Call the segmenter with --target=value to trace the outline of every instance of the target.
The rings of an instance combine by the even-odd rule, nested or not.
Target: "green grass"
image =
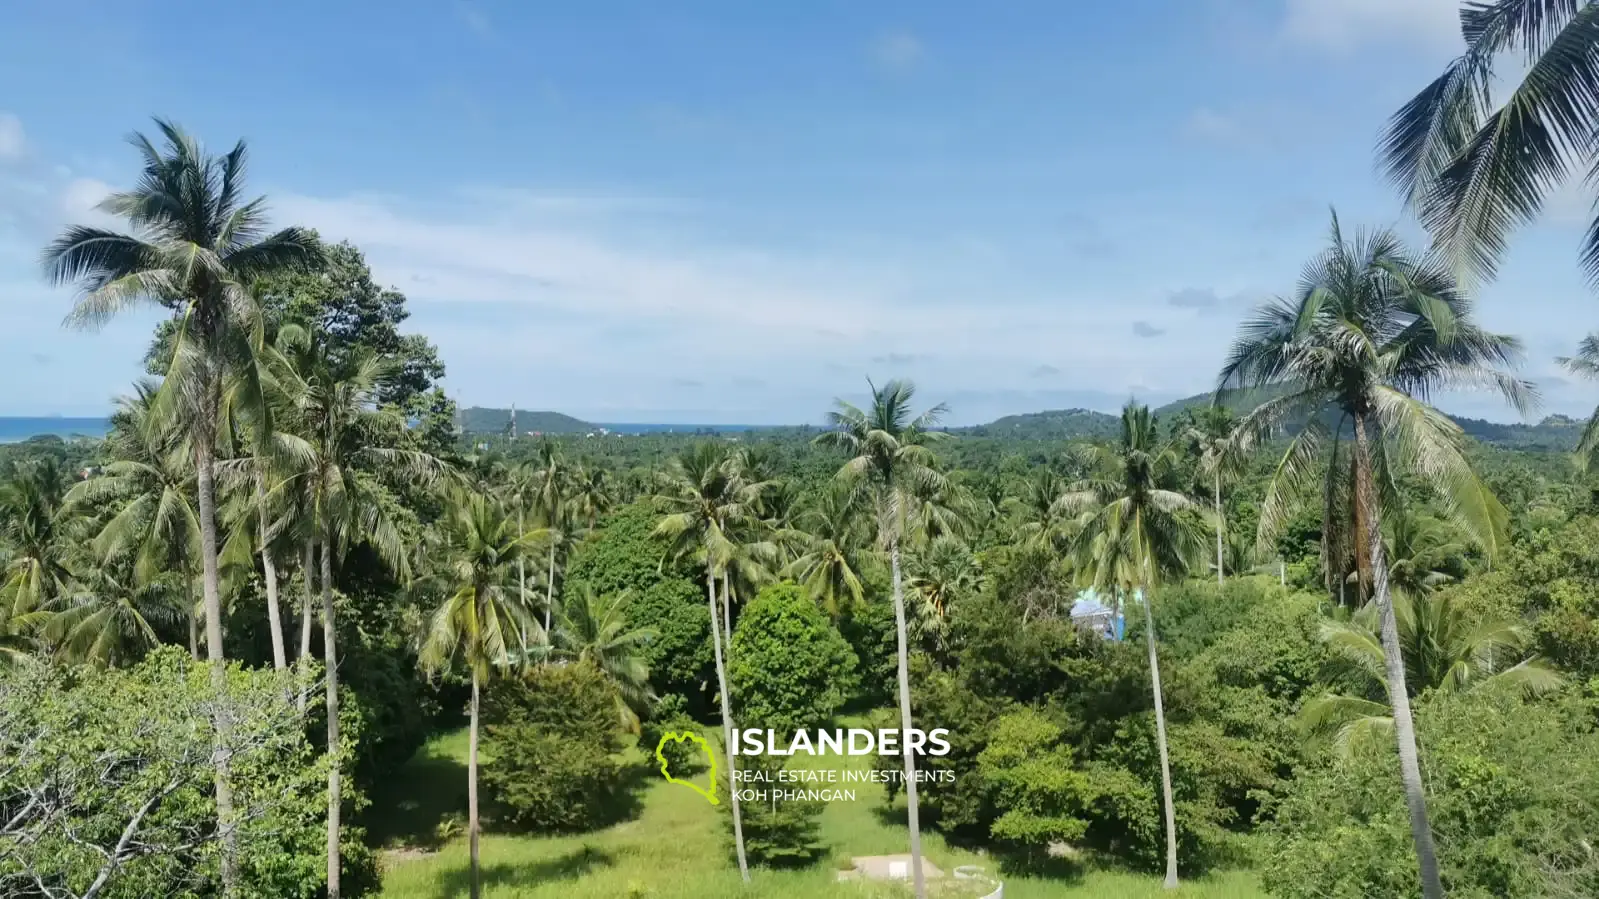
[[[604,830],[579,836],[546,837],[485,833],[480,847],[486,899],[718,899],[770,897],[805,899],[904,897],[909,891],[894,885],[867,886],[836,882],[836,866],[825,861],[808,870],[788,872],[754,869],[750,886],[743,886],[728,853],[719,811],[694,792],[655,778],[646,789],[638,818]],[[388,899],[447,899],[468,894],[468,854],[464,835],[436,845],[436,822],[465,808],[466,734],[458,731],[436,737],[375,797],[368,828],[392,847],[408,846],[437,851],[420,854],[414,849],[386,852],[382,896]],[[1229,872],[1186,883],[1175,894],[1163,890],[1157,876],[1090,870],[1065,879],[1002,876],[1007,899],[1131,899],[1178,896],[1190,899],[1249,899],[1265,896],[1250,872]],[[884,788],[878,784],[855,785],[857,800],[828,803],[822,819],[823,835],[839,858],[907,852],[902,804],[891,814],[883,813]],[[925,857],[948,873],[958,865],[975,864],[995,872],[996,860],[946,844],[938,833],[923,834]],[[845,757],[800,758],[811,765],[844,764],[865,768],[870,759]]]

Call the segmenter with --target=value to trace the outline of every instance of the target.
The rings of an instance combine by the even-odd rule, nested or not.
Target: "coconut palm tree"
[[[33,650],[38,631],[52,616],[46,605],[69,591],[72,581],[67,559],[67,541],[60,531],[63,478],[54,460],[46,459],[14,465],[0,484],[0,546],[7,547],[0,590],[0,661],[13,660]]]
[[[1041,467],[1019,482],[1016,493],[1007,500],[1006,505],[1015,524],[1016,533],[1022,545],[1029,549],[1043,549],[1055,553],[1066,552],[1074,536],[1075,517],[1065,512],[1059,504],[1059,499],[1068,492],[1071,483],[1050,467]]]
[[[1389,563],[1382,535],[1383,510],[1399,509],[1394,477],[1408,472],[1434,491],[1445,516],[1491,557],[1501,546],[1508,513],[1470,468],[1461,427],[1426,402],[1435,390],[1482,386],[1498,391],[1520,411],[1536,400],[1533,388],[1505,371],[1519,356],[1519,342],[1477,327],[1472,303],[1438,257],[1413,255],[1392,232],[1383,230],[1346,239],[1334,215],[1329,247],[1307,265],[1295,298],[1264,304],[1244,323],[1220,375],[1218,387],[1273,387],[1279,393],[1248,414],[1238,426],[1243,450],[1290,422],[1297,428],[1273,474],[1260,507],[1259,544],[1268,546],[1299,500],[1319,483],[1326,530],[1352,533],[1362,590],[1367,583],[1377,604],[1394,732],[1424,892],[1429,899],[1443,895],[1421,777],[1398,627],[1391,601]]]
[[[126,587],[115,581],[112,595],[125,594],[151,585],[168,573],[179,573],[186,585],[200,572],[201,536],[193,455],[182,432],[166,426],[152,413],[159,387],[152,381],[137,382],[133,394],[119,398],[106,441],[107,455],[111,458],[96,475],[74,484],[62,500],[65,512],[93,516],[100,525],[89,545],[99,560],[115,568],[126,568]],[[192,654],[197,651],[197,624],[192,601],[183,603],[190,626]]]
[[[979,592],[984,584],[983,574],[970,548],[960,538],[950,535],[942,535],[912,550],[906,560],[906,584],[909,594],[915,599],[913,616],[917,631],[924,637],[930,637],[942,647],[950,609],[956,603]]]
[[[328,742],[330,755],[340,748],[337,636],[333,586],[334,570],[354,544],[364,544],[403,579],[409,577],[409,558],[397,524],[388,513],[393,501],[372,472],[377,469],[429,479],[442,473],[442,463],[423,452],[370,445],[366,436],[379,426],[376,406],[381,389],[399,369],[393,360],[362,351],[334,356],[325,342],[292,323],[279,330],[277,350],[272,358],[273,379],[289,399],[285,423],[306,438],[303,469],[279,483],[266,499],[301,503],[308,511],[319,555]],[[340,851],[339,844],[342,791],[340,764],[329,764],[328,889],[330,899],[339,896]]]
[[[855,611],[864,604],[865,588],[863,579],[867,571],[879,561],[869,543],[868,520],[865,514],[869,496],[856,485],[835,481],[822,489],[811,506],[801,513],[798,521],[799,545],[797,556],[785,567],[783,574],[798,581],[808,594],[833,618]]]
[[[259,278],[313,262],[321,253],[313,234],[295,227],[267,234],[264,199],[243,200],[246,147],[242,141],[226,154],[213,157],[177,125],[156,119],[163,146],[136,132],[130,139],[142,156],[143,168],[135,189],[113,194],[100,204],[101,211],[127,219],[135,235],[85,225],[69,226],[43,253],[46,278],[54,285],[75,285],[80,292],[67,324],[91,329],[132,308],[152,303],[170,310],[176,322],[175,338],[158,408],[187,430],[197,476],[197,510],[201,531],[202,592],[211,678],[220,691],[225,675],[213,466],[224,382],[229,373],[246,376],[260,332],[260,312],[247,286]],[[221,869],[224,896],[237,893],[237,873],[232,793],[223,748],[228,725],[218,711],[216,759],[217,807],[223,835]]]
[[[918,415],[912,411],[915,389],[910,381],[892,380],[880,388],[868,381],[872,399],[866,411],[839,399],[829,416],[830,430],[816,437],[816,444],[842,450],[849,457],[838,473],[838,478],[867,490],[874,505],[878,541],[889,553],[898,645],[898,682],[902,732],[913,730],[908,669],[908,638],[901,568],[901,544],[916,523],[915,514],[926,507],[927,501],[951,488],[947,478],[938,469],[929,445],[949,435],[935,429],[946,410],[942,403]],[[926,884],[923,872],[914,755],[907,744],[903,753],[913,880],[918,899],[926,899]]]
[[[1413,698],[1427,691],[1458,692],[1480,689],[1513,688],[1536,696],[1560,688],[1565,679],[1541,658],[1523,656],[1530,641],[1526,625],[1511,619],[1477,619],[1447,594],[1415,595],[1395,591],[1393,608],[1403,654],[1407,689]],[[1330,739],[1338,752],[1351,753],[1360,745],[1374,746],[1393,739],[1394,720],[1390,706],[1379,699],[1385,688],[1385,664],[1379,609],[1372,603],[1356,613],[1349,622],[1327,621],[1322,626],[1322,639],[1353,676],[1367,685],[1363,693],[1329,693],[1307,701],[1301,713],[1301,725],[1313,739]]]
[[[181,574],[164,574],[143,583],[129,571],[124,578],[96,565],[73,583],[73,588],[50,603],[51,616],[43,629],[43,638],[67,661],[103,666],[120,666],[134,663],[160,642],[153,624],[168,625],[176,623],[188,610],[189,578]]]
[[[68,541],[63,529],[66,517],[61,512],[65,490],[65,477],[54,460],[47,457],[34,461],[15,464],[0,486],[0,541],[12,549],[0,589],[18,621],[25,615],[31,616],[48,602],[68,591],[72,578],[68,563]]]
[[[442,563],[435,576],[446,595],[429,620],[420,653],[420,662],[430,674],[444,670],[459,653],[471,676],[468,776],[468,821],[470,868],[470,894],[475,899],[480,896],[478,766],[480,693],[482,684],[496,672],[506,670],[514,660],[525,660],[530,649],[548,641],[516,580],[516,561],[534,551],[534,538],[518,529],[515,518],[496,500],[475,492],[452,496],[443,525]]]
[[[1592,137],[1599,128],[1599,105],[1593,100],[1599,79],[1599,59],[1590,51],[1599,39],[1599,4],[1569,0],[1534,2],[1527,0],[1471,0],[1462,4],[1460,19],[1465,50],[1393,116],[1379,148],[1384,167],[1455,268],[1491,278],[1506,249],[1511,230],[1535,219],[1550,196],[1572,178],[1587,175],[1599,160]],[[1591,277],[1599,280],[1599,222],[1589,227],[1580,261]],[[1519,82],[1506,93],[1497,84],[1505,60],[1522,69]]]
[[[550,656],[566,661],[590,663],[617,687],[619,721],[632,732],[638,733],[641,713],[647,713],[655,700],[648,683],[649,669],[641,651],[659,635],[653,628],[629,626],[626,612],[631,593],[625,591],[603,598],[589,584],[585,583],[561,599],[556,629],[549,634]]]
[[[1122,412],[1120,442],[1105,454],[1102,476],[1076,483],[1059,501],[1063,509],[1077,516],[1077,536],[1073,550],[1078,567],[1096,590],[1115,596],[1129,596],[1143,606],[1161,772],[1166,841],[1166,889],[1178,886],[1176,828],[1156,634],[1152,608],[1155,588],[1186,573],[1205,553],[1205,527],[1201,507],[1185,494],[1167,487],[1177,456],[1177,444],[1161,442],[1156,417],[1143,405],[1130,402]]]
[[[1194,418],[1194,423],[1186,431],[1184,436],[1197,452],[1199,459],[1199,474],[1209,480],[1212,492],[1216,549],[1215,571],[1218,585],[1225,584],[1226,559],[1225,516],[1222,505],[1222,487],[1224,479],[1230,480],[1241,473],[1248,458],[1238,451],[1233,436],[1235,424],[1232,414],[1226,407],[1216,405],[1204,408]]]
[[[548,535],[548,558],[544,627],[550,629],[556,600],[556,578],[557,555],[563,544],[571,539],[573,517],[569,502],[573,471],[567,467],[554,441],[545,438],[538,446],[534,462],[532,506]]]
[[[1591,333],[1580,342],[1576,355],[1572,357],[1561,357],[1556,360],[1571,374],[1589,380],[1599,380],[1599,333]],[[1587,423],[1575,453],[1576,462],[1581,470],[1586,471],[1591,468],[1595,459],[1599,457],[1599,408],[1595,409]]]
[[[724,734],[724,746],[731,748],[735,725],[729,697],[721,627],[717,605],[717,582],[733,558],[737,546],[727,535],[756,514],[758,490],[740,481],[722,448],[708,442],[700,442],[679,454],[660,478],[656,500],[666,511],[654,533],[669,540],[669,557],[696,557],[703,562]],[[743,837],[741,807],[736,791],[730,791],[736,855],[743,881],[750,881]]]

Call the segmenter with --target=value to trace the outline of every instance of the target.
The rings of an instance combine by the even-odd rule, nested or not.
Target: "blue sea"
[[[109,419],[104,417],[70,417],[48,416],[44,417],[0,417],[0,443],[11,443],[20,442],[36,436],[52,435],[67,439],[78,436],[99,438],[105,436],[109,429]]]
[[[43,417],[0,417],[0,443],[20,442],[36,436],[53,435],[66,439],[79,436],[100,438],[109,431],[109,418],[94,418],[47,416]],[[619,434],[677,433],[691,434],[705,432],[742,432],[771,426],[730,424],[662,424],[640,423],[605,423],[597,425]]]

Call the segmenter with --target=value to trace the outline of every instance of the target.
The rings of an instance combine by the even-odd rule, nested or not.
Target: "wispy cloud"
[[[906,72],[918,65],[924,58],[925,48],[921,40],[915,35],[905,31],[894,31],[881,36],[870,46],[870,54],[875,63],[883,69],[894,72]]]
[[[1141,338],[1151,338],[1159,336],[1166,332],[1165,328],[1158,327],[1146,321],[1140,320],[1132,323],[1132,330],[1134,334]]]
[[[0,161],[18,159],[22,157],[26,148],[25,136],[21,121],[16,115],[0,110]]]
[[[1463,44],[1459,26],[1460,0],[1285,0],[1281,35],[1291,42],[1312,45],[1335,51],[1348,51],[1363,45],[1389,43],[1451,47]]]
[[[458,0],[455,8],[459,19],[478,37],[486,40],[494,38],[494,30],[492,22],[487,15],[477,4],[462,0]]]

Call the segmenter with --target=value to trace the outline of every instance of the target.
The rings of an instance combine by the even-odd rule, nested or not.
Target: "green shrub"
[[[593,666],[581,664],[537,666],[520,677],[492,682],[484,701],[485,732],[482,780],[488,800],[495,805],[500,820],[513,827],[533,831],[583,831],[610,824],[631,810],[630,796],[625,788],[627,767],[615,756],[623,747],[616,716],[614,687]]]
[[[853,651],[828,618],[796,584],[782,583],[764,588],[739,617],[731,643],[730,684],[740,726],[769,728],[782,732],[825,725],[853,693],[857,661]]]
[[[654,769],[661,763],[654,758],[658,748],[675,776],[692,775],[705,769],[704,753],[694,744],[687,741],[669,740],[662,744],[662,736],[667,733],[699,732],[701,726],[687,714],[687,703],[680,694],[671,694],[659,700],[649,720],[642,724],[639,744]]]
[[[1453,696],[1435,695],[1417,703],[1419,737],[1430,812],[1444,883],[1452,898],[1599,896],[1599,869],[1590,840],[1599,829],[1599,743],[1590,709],[1526,701],[1488,689]],[[1272,894],[1288,898],[1420,895],[1420,885],[1394,748],[1385,744],[1352,757],[1336,756],[1300,775],[1289,788],[1269,828],[1262,877]]]
[[[820,838],[820,817],[825,803],[803,800],[769,797],[773,790],[807,789],[804,783],[777,783],[776,772],[784,768],[783,759],[761,755],[734,756],[738,769],[746,773],[740,787],[768,793],[769,799],[741,802],[741,817],[747,857],[750,863],[779,868],[800,867],[811,864],[826,855],[828,847]],[[722,802],[731,851],[736,851],[731,844],[731,802]],[[720,791],[729,785],[725,774]],[[765,780],[751,780],[758,772]]]

